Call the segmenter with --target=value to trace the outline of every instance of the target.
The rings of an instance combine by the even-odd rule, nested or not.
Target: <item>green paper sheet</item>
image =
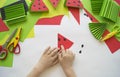
[[[0,68],[1,66],[8,67],[12,67],[13,63],[13,53],[8,52],[8,54],[5,60],[0,60]],[[0,41],[0,45],[4,44],[4,43],[7,39],[9,36],[10,35],[6,35],[4,39]]]
[[[114,25],[117,24],[119,27],[120,25],[120,19],[119,15],[116,23],[111,22],[107,20],[102,17],[101,17],[98,15],[92,13],[91,5],[91,1],[89,0],[82,0],[82,3],[85,9],[91,13],[99,22],[103,23],[107,23],[108,25],[107,26],[107,30],[111,32],[112,30]],[[119,42],[120,40],[120,38],[118,37],[116,37]]]

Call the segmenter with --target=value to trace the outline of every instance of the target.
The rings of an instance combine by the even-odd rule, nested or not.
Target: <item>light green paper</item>
[[[120,18],[119,16],[117,22],[115,23],[111,22],[107,20],[102,17],[101,17],[98,15],[92,13],[91,5],[91,1],[89,0],[82,0],[82,3],[85,9],[91,13],[99,22],[103,23],[107,23],[108,25],[107,26],[107,30],[111,32],[113,28],[114,25],[117,24],[119,27],[120,25]],[[119,41],[120,41],[120,38],[118,37],[115,38]]]
[[[8,52],[8,54],[5,60],[0,60],[0,66],[8,67],[12,67],[13,63],[13,53]],[[7,39],[9,36],[10,35],[6,35],[4,39],[1,41],[0,40],[0,45],[4,44],[4,43]]]

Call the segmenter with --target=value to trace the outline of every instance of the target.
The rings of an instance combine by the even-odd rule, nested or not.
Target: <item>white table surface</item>
[[[80,26],[74,18],[70,12],[70,14],[69,18],[68,16],[64,16],[61,22],[60,26],[35,26],[35,37],[30,39],[26,39],[23,43],[20,43],[21,47],[21,51],[20,55],[14,55],[14,59],[13,66],[12,68],[4,67],[0,67],[0,77],[26,77],[26,76],[31,70],[37,62],[41,56],[41,55],[46,47],[49,46],[53,47],[57,47],[57,34],[59,33],[74,42],[74,43],[70,49],[76,54],[76,57],[73,66],[77,75],[77,77],[120,77],[120,50],[119,50],[113,54],[110,51],[107,46],[104,42],[102,43],[98,41],[94,38],[90,32],[88,27],[88,23],[91,22],[89,18],[83,15],[85,11],[81,11],[80,22]],[[65,75],[62,69],[59,64],[58,64],[53,67],[45,71],[41,76],[42,77],[65,77]],[[80,54],[79,55],[79,50],[82,50],[82,53]],[[84,44],[84,48],[81,48],[81,45]]]

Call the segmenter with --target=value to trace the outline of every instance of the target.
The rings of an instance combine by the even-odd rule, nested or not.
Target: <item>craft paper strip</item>
[[[110,39],[105,41],[105,42],[109,48],[112,54],[115,53],[119,48],[120,50],[120,42],[114,37],[110,38]],[[109,32],[106,30],[103,36],[107,35]]]
[[[63,15],[59,15],[61,16],[57,16],[50,18],[42,18],[37,21],[36,25],[40,26],[39,25],[41,26],[44,25],[53,25],[51,26],[56,25],[60,25],[61,21],[63,17]]]
[[[0,60],[0,66],[8,67],[12,67],[13,63],[13,53],[8,52],[8,54],[5,60]],[[0,45],[1,45],[6,41],[9,36],[10,35],[6,35],[4,39],[0,41]]]
[[[80,23],[80,14],[79,10],[81,9],[75,8],[69,8],[69,10],[72,14],[78,23],[79,25]]]
[[[0,19],[0,32],[8,31],[9,29],[8,28],[1,18]]]
[[[108,23],[107,29],[110,33],[112,30],[112,26],[113,28],[114,23],[104,19],[104,18],[98,15],[92,13],[91,5],[91,1],[89,0],[82,0],[82,3],[84,7],[86,10],[87,12],[88,10],[88,13],[92,15],[93,17],[94,15],[94,18],[98,20],[100,22]],[[120,17],[118,17],[116,24],[120,26]],[[120,38],[116,37],[119,42],[120,40]]]
[[[65,49],[69,49],[73,44],[73,42],[69,40],[69,39],[65,37],[60,34],[58,34],[58,47],[60,48],[61,45],[63,45]]]

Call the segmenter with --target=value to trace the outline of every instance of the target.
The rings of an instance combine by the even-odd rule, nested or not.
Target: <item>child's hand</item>
[[[39,68],[41,68],[42,72],[43,71],[52,66],[58,63],[58,54],[59,48],[52,48],[48,47],[44,52],[43,55],[42,55],[40,60],[39,61],[36,66]]]
[[[61,46],[61,53],[59,55],[59,61],[61,65],[64,70],[68,68],[72,68],[72,66],[74,59],[75,55],[69,50],[65,50],[63,46]]]

